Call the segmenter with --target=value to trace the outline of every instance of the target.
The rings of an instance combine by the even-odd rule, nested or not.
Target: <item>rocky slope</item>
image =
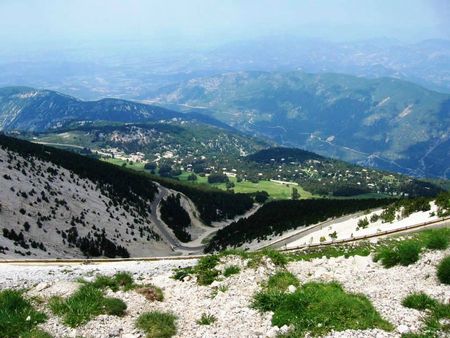
[[[151,283],[162,288],[164,293],[164,300],[160,302],[150,302],[134,291],[107,292],[108,295],[122,299],[129,306],[124,317],[101,315],[86,324],[74,329],[67,327],[41,303],[40,307],[51,317],[41,327],[55,337],[65,336],[138,338],[144,336],[143,332],[135,328],[134,323],[137,317],[144,312],[154,310],[169,311],[176,315],[177,337],[274,337],[290,328],[271,326],[272,312],[262,313],[251,307],[254,294],[259,291],[268,278],[280,270],[270,259],[266,259],[259,267],[253,268],[246,267],[247,261],[235,256],[229,256],[222,259],[219,269],[235,264],[242,269],[240,273],[205,286],[197,285],[195,278],[179,281],[171,278],[174,268],[196,264],[195,260],[115,263],[96,265],[46,266],[28,266],[0,265],[0,289],[31,287],[27,296],[38,296],[44,303],[49,297],[57,295],[67,297],[79,287],[77,280],[82,277],[91,282],[96,275],[112,275],[119,271],[128,271],[141,283],[146,284]],[[294,274],[302,284],[313,281],[322,282],[338,281],[346,292],[357,293],[366,296],[383,318],[393,324],[394,329],[389,332],[378,329],[350,330],[327,333],[326,337],[399,337],[406,332],[417,332],[423,325],[424,313],[417,310],[407,308],[402,305],[402,298],[414,292],[424,292],[441,302],[448,303],[450,295],[448,286],[441,284],[435,276],[436,266],[442,258],[450,253],[448,249],[444,251],[426,251],[417,263],[406,267],[400,266],[388,269],[383,268],[380,263],[374,263],[371,257],[356,256],[348,258],[341,257],[328,259],[324,258],[289,263],[285,268]],[[203,312],[216,316],[216,321],[210,325],[201,325],[196,322]]]
[[[162,241],[158,231],[150,221],[150,214],[144,214],[132,203],[117,203],[117,196],[109,192],[105,185],[80,176],[55,164],[34,158],[25,158],[16,153],[0,147],[0,225],[2,233],[0,237],[0,257],[5,258],[26,256],[30,258],[35,257],[57,257],[61,258],[91,256],[120,256],[165,255],[171,252],[170,247]],[[141,201],[150,208],[151,200]]]

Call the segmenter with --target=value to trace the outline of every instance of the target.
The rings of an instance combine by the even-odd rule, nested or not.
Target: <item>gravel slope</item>
[[[70,329],[63,326],[58,318],[51,315],[49,321],[41,327],[56,337],[144,337],[143,333],[134,328],[134,322],[138,315],[144,312],[157,309],[175,313],[178,317],[177,324],[178,332],[177,337],[275,337],[280,328],[271,327],[271,313],[259,313],[250,307],[252,296],[261,288],[260,284],[275,272],[276,268],[269,259],[258,269],[245,268],[246,262],[236,257],[227,257],[221,267],[232,264],[241,266],[243,272],[207,286],[198,286],[193,278],[184,282],[171,279],[172,270],[177,267],[183,267],[195,264],[195,260],[111,263],[95,265],[68,265],[40,266],[0,264],[0,288],[30,288],[28,293],[46,298],[55,295],[67,296],[79,287],[75,280],[81,276],[91,281],[96,274],[111,275],[118,271],[130,271],[139,283],[153,283],[163,289],[165,297],[164,302],[150,302],[134,291],[109,293],[122,299],[128,304],[127,316],[121,318],[103,315],[76,329]],[[444,256],[450,254],[450,248],[442,252],[437,251],[425,252],[416,264],[406,267],[401,266],[385,269],[378,263],[373,263],[371,257],[356,256],[349,258],[316,259],[309,262],[301,261],[288,264],[287,269],[296,275],[302,282],[315,281],[339,281],[347,291],[366,295],[383,317],[396,326],[395,332],[386,332],[379,330],[332,332],[326,337],[400,337],[401,333],[416,331],[420,328],[424,313],[401,306],[401,301],[405,296],[413,292],[422,291],[442,302],[448,303],[450,299],[450,287],[440,284],[435,276],[436,266]],[[217,321],[211,326],[200,326],[196,322],[203,312],[217,317]],[[213,293],[221,285],[228,287],[227,291]]]

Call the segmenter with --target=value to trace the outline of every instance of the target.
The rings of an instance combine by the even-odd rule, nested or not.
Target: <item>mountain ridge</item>
[[[195,120],[227,129],[231,127],[208,116],[196,113],[184,114],[169,110],[164,108],[133,101],[113,98],[105,98],[94,101],[85,101],[56,91],[17,86],[19,87],[6,87],[0,88],[0,130],[10,130],[41,131],[62,127],[74,121],[88,121],[103,120],[113,122],[130,122],[168,120],[173,119]]]
[[[186,106],[205,107],[205,111],[212,112],[214,116],[242,130],[272,138],[283,145],[291,145],[313,151],[322,155],[418,176],[450,177],[450,162],[444,158],[450,158],[447,146],[450,142],[450,95],[429,90],[413,83],[391,78],[369,79],[335,73],[315,74],[300,72],[255,72],[227,73],[215,76],[194,79],[178,85],[169,86],[155,94],[151,99],[163,106],[186,110]]]

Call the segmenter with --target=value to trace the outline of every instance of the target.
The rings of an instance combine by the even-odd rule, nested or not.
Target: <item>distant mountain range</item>
[[[60,128],[75,121],[85,121],[132,122],[168,120],[173,119],[194,120],[229,129],[227,125],[207,116],[195,113],[189,114],[183,114],[163,108],[130,101],[108,98],[95,101],[85,101],[53,91],[22,87],[6,87],[0,89],[0,130],[42,131],[51,129]]]
[[[325,155],[368,166],[420,176],[450,178],[450,95],[428,90],[412,83],[391,78],[368,79],[338,74],[309,74],[301,72],[240,72],[195,79],[176,85],[166,87],[152,97],[153,102],[173,109],[189,111],[203,111],[241,130],[269,137],[282,144],[300,147]]]

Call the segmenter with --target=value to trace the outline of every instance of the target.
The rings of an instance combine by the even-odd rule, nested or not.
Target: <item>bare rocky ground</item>
[[[32,162],[13,152],[7,151],[0,147],[0,258],[53,258],[84,257],[81,251],[69,242],[68,230],[75,226],[79,237],[93,236],[105,229],[107,238],[116,244],[127,248],[131,256],[162,256],[171,254],[172,250],[160,237],[157,229],[150,220],[150,216],[142,216],[132,205],[115,205],[111,197],[104,193],[104,187],[51,163],[36,159]],[[23,245],[17,245],[17,241],[8,238],[1,233],[6,228],[24,236]],[[32,241],[40,246],[31,245]],[[147,202],[150,210],[151,202]]]
[[[218,268],[228,265],[238,265],[243,269],[240,273],[216,282],[208,286],[198,286],[193,278],[183,281],[178,281],[171,278],[172,270],[177,267],[183,267],[196,264],[195,260],[111,263],[95,265],[76,265],[40,266],[0,264],[0,288],[29,288],[28,294],[46,299],[54,295],[69,296],[78,286],[76,280],[81,277],[91,281],[97,274],[111,275],[119,271],[130,271],[138,283],[152,283],[162,288],[165,298],[163,302],[150,302],[134,291],[109,293],[115,297],[121,298],[128,305],[127,314],[123,317],[102,315],[83,326],[76,329],[67,328],[42,305],[51,318],[40,327],[56,337],[144,337],[144,333],[134,328],[134,322],[139,314],[156,309],[173,312],[177,317],[177,337],[273,337],[288,328],[271,327],[271,313],[260,313],[250,307],[252,297],[261,288],[261,284],[278,269],[268,259],[257,269],[246,268],[246,262],[237,257],[228,256]],[[339,281],[347,292],[362,293],[367,296],[381,315],[395,326],[395,330],[391,332],[377,330],[331,332],[326,337],[400,337],[402,333],[417,331],[421,327],[424,314],[416,310],[405,308],[400,304],[403,298],[413,292],[422,291],[442,302],[446,303],[450,302],[450,288],[439,283],[436,277],[436,266],[441,259],[450,253],[450,248],[445,251],[429,251],[422,254],[418,262],[407,267],[399,266],[388,269],[383,268],[379,263],[373,263],[371,257],[354,256],[347,259],[342,257],[329,259],[324,258],[307,261],[292,262],[287,265],[287,269],[297,276],[301,282],[318,281]],[[196,323],[202,313],[214,315],[218,320],[211,325],[205,326]]]

